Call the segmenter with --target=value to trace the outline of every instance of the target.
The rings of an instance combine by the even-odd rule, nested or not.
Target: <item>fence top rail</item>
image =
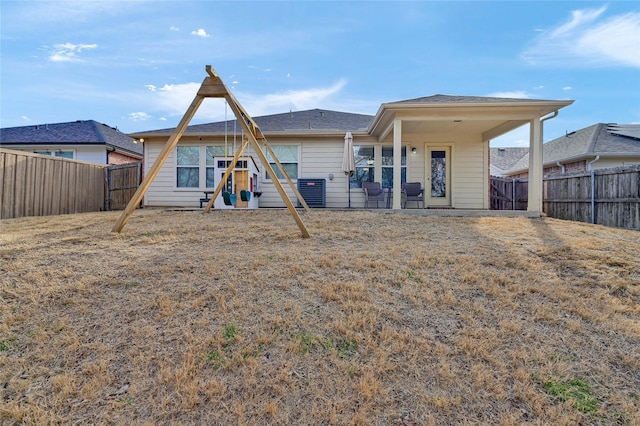
[[[602,176],[618,174],[640,173],[640,167],[626,167],[624,168],[599,169],[589,172],[583,172],[579,173],[544,177],[544,180],[553,180],[573,178],[578,178],[589,177],[593,174],[597,176]]]
[[[76,163],[80,164],[84,164],[96,167],[106,168],[108,165],[104,164],[86,161],[69,159],[67,158],[51,156],[38,154],[25,151],[15,150],[4,148],[0,148],[0,153],[3,153],[11,155],[18,155],[28,157],[37,158],[41,158],[50,161],[58,161]]]
[[[143,163],[139,162],[132,162],[130,163],[119,164],[113,165],[109,165],[106,167],[110,170],[114,170],[130,168],[138,167]]]

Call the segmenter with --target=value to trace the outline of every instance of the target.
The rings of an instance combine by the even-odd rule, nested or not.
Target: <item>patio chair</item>
[[[424,209],[425,207],[424,194],[424,190],[420,182],[407,182],[402,184],[402,190],[405,195],[404,200],[404,209],[407,205],[407,202],[412,201],[416,202],[419,209],[421,201]]]
[[[381,186],[380,182],[362,182],[362,186],[365,196],[365,203],[364,208],[368,208],[370,202],[376,202],[376,208],[378,208],[378,202],[384,202],[384,191]]]

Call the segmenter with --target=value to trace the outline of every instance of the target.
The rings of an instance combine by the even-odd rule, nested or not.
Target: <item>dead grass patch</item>
[[[0,423],[12,424],[364,424],[637,424],[640,420],[640,240],[637,232],[550,219],[498,218],[442,218],[317,210],[302,216],[313,238],[303,240],[288,212],[279,210],[195,212],[137,211],[122,234],[109,232],[120,212],[6,220],[0,222]]]

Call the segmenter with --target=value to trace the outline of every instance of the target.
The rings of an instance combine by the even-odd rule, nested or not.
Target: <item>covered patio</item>
[[[439,95],[382,104],[367,132],[379,144],[393,144],[393,182],[390,203],[391,210],[402,210],[402,161],[395,160],[402,158],[405,146],[406,162],[410,169],[405,172],[407,182],[422,182],[424,189],[425,207],[434,211],[434,215],[460,215],[460,209],[471,211],[484,211],[485,216],[489,207],[489,141],[529,123],[530,128],[529,147],[529,201],[527,213],[536,216],[542,213],[542,184],[543,172],[542,151],[544,122],[557,116],[560,109],[572,104],[572,100],[541,100]],[[456,208],[456,213],[445,213]],[[357,134],[353,142],[357,145]]]

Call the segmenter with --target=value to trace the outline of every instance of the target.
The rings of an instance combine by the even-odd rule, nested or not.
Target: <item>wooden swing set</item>
[[[204,80],[194,99],[174,131],[167,141],[163,149],[114,226],[112,232],[120,233],[141,201],[144,195],[184,133],[188,125],[202,102],[206,98],[224,98],[236,117],[237,121],[241,124],[246,136],[242,141],[232,160],[228,165],[224,175],[204,209],[204,213],[208,213],[236,165],[245,148],[250,143],[269,175],[273,177],[272,181],[289,211],[296,222],[304,238],[309,238],[310,236],[296,209],[286,193],[265,154],[267,151],[280,172],[285,178],[302,206],[309,212],[309,207],[271,148],[266,138],[256,123],[243,108],[210,65],[206,65],[206,71],[208,75]],[[264,152],[260,145],[264,145]]]

